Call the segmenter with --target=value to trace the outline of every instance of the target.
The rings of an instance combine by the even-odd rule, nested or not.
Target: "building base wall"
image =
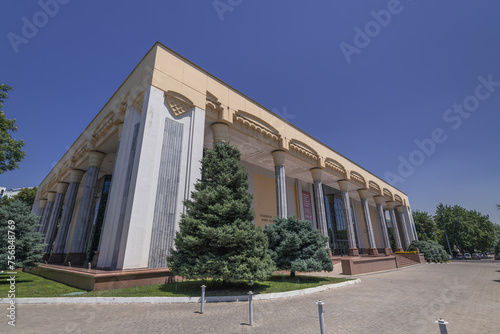
[[[366,273],[379,271],[396,269],[397,265],[395,256],[386,256],[382,257],[371,257],[359,258],[341,259],[342,273],[346,275],[354,275]]]
[[[33,274],[62,283],[85,290],[94,291],[110,290],[124,288],[147,285],[166,284],[181,281],[181,277],[172,275],[168,269],[150,269],[122,271],[122,270],[113,271],[91,270],[80,268],[71,268],[54,265],[41,265],[41,266],[28,270],[23,271]]]

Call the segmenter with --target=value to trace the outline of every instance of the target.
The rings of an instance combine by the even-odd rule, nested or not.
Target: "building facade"
[[[183,201],[189,197],[200,174],[200,162],[204,151],[218,142],[227,142],[241,150],[241,161],[249,175],[249,192],[254,195],[255,224],[262,227],[276,217],[296,216],[310,221],[323,235],[328,236],[332,253],[338,255],[378,254],[391,248],[389,234],[393,235],[396,248],[405,249],[416,236],[407,195],[325,145],[160,43],[156,43],[52,170],[39,185],[33,212],[40,216],[40,231],[45,234],[47,260],[52,263],[83,264],[90,261],[96,268],[111,269],[163,268],[184,210]]]

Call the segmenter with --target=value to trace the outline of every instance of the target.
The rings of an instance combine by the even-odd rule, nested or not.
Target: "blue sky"
[[[498,147],[500,136],[500,26],[498,1],[342,1],[265,1],[233,0],[209,1],[42,1],[6,1],[0,14],[0,80],[14,88],[4,106],[7,117],[17,119],[18,131],[14,137],[25,139],[27,156],[18,170],[0,175],[0,186],[19,187],[38,185],[44,177],[156,41],[163,43],[268,108],[278,112],[291,122],[365,168],[388,181],[409,195],[412,208],[433,212],[437,203],[456,204],[488,214],[493,222],[500,223],[498,188],[500,184]]]

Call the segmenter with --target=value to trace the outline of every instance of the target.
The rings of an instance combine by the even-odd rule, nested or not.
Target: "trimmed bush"
[[[427,262],[435,261],[433,262],[447,262],[449,259],[449,254],[444,250],[443,246],[432,240],[426,240],[418,241],[414,240],[410,245],[406,251],[414,251],[418,248],[420,252],[424,254],[424,257]]]

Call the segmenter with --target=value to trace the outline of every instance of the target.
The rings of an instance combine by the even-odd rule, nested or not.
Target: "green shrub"
[[[412,251],[419,249],[420,252],[424,254],[424,257],[427,262],[435,261],[433,262],[445,262],[449,260],[449,255],[444,249],[442,245],[441,245],[435,241],[431,240],[424,240],[420,241],[414,240],[410,245],[407,250]]]

